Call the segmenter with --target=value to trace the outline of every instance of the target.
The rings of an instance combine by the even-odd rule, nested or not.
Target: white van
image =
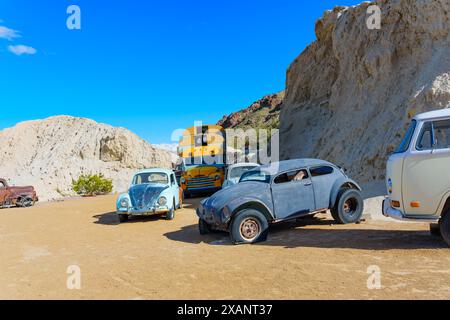
[[[421,221],[439,223],[439,231],[446,242],[450,245],[450,109],[445,109],[425,113],[415,116],[400,146],[388,160],[386,178],[388,195],[383,204],[383,215],[400,220]]]

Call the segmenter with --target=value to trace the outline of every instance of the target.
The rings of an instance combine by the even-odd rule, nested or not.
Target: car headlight
[[[184,184],[186,183],[186,179],[185,178],[181,178],[180,181],[183,185]]]
[[[158,204],[161,206],[163,206],[167,204],[167,200],[166,197],[163,196],[158,199]]]
[[[120,203],[120,207],[123,208],[127,208],[128,206],[128,200],[125,198],[121,200]]]
[[[216,175],[215,178],[216,182],[217,181],[221,179],[221,176],[220,175]]]

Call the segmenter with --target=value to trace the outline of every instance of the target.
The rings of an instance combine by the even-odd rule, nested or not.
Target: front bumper
[[[383,201],[382,208],[382,212],[385,217],[389,217],[396,220],[400,220],[403,221],[404,219],[403,213],[399,210],[392,207],[390,201],[390,199],[386,197]]]
[[[391,204],[389,197],[386,197],[383,201],[382,208],[382,212],[385,217],[387,217],[400,221],[407,221],[416,222],[420,221],[427,222],[435,222],[439,221],[439,217],[432,216],[428,217],[408,217],[404,215],[401,211],[392,207]]]
[[[123,214],[131,216],[148,216],[155,215],[164,214],[170,211],[170,209],[166,206],[162,206],[158,207],[154,207],[142,209],[130,208],[120,208],[116,211],[118,215],[119,214]]]
[[[229,219],[228,217],[228,219],[221,214],[222,213],[214,210],[216,209],[210,208],[205,208],[204,206],[200,205],[199,204],[199,208],[196,209],[196,213],[198,217],[207,223],[212,229],[217,230],[224,231],[228,231]]]

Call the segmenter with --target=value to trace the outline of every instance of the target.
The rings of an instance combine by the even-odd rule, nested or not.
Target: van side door
[[[437,210],[444,194],[450,190],[450,119],[445,120],[440,120],[424,122],[420,128],[420,132],[411,152],[405,157],[402,180],[403,200],[404,209],[407,216],[431,216],[441,214]]]

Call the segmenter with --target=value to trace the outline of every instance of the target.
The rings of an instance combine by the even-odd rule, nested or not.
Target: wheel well
[[[274,220],[269,210],[263,204],[256,202],[248,202],[250,203],[246,203],[240,206],[234,210],[231,216],[233,217],[234,216],[239,212],[246,209],[254,209],[260,211],[266,218],[268,222],[269,222]]]
[[[361,191],[359,187],[353,183],[348,181],[341,185],[337,190],[334,197],[334,194],[330,195],[333,197],[330,200],[330,208],[333,208],[335,205],[339,200],[339,195],[341,194],[342,190],[351,189]]]
[[[445,216],[443,215],[447,213],[450,208],[450,196],[446,201],[446,203],[444,205],[443,210],[441,214],[441,217]]]
[[[343,184],[339,189],[340,190],[344,188],[346,188],[360,190],[360,188],[358,186],[351,182],[347,182]]]

